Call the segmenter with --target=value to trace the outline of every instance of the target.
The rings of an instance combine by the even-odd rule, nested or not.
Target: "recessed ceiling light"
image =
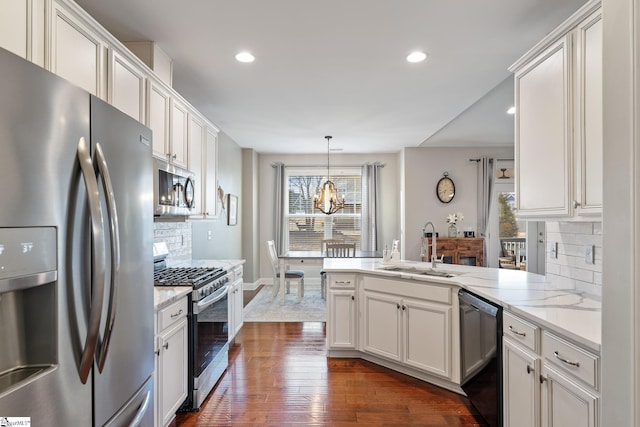
[[[250,53],[245,51],[239,53],[235,56],[236,60],[240,62],[247,63],[253,62],[256,58]]]
[[[427,58],[427,54],[423,52],[419,51],[414,51],[407,56],[406,59],[408,62],[415,63],[423,61]]]
[[[507,111],[507,115],[508,114],[512,115],[515,114],[516,110],[515,106],[511,106]]]

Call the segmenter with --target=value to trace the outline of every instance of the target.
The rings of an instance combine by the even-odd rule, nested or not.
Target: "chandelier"
[[[330,180],[329,171],[329,143],[332,136],[324,136],[327,140],[327,179],[322,186],[319,194],[314,195],[314,207],[324,213],[328,215],[332,214],[345,207],[345,200],[343,195],[341,200],[339,199],[336,185]]]

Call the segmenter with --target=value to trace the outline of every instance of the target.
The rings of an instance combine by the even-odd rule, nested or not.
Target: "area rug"
[[[244,322],[294,322],[317,321],[326,321],[326,304],[325,300],[321,298],[319,285],[305,285],[304,295],[300,303],[297,302],[296,286],[292,285],[290,294],[285,294],[285,301],[283,305],[280,305],[280,295],[273,298],[272,286],[268,285],[263,287],[244,309]]]

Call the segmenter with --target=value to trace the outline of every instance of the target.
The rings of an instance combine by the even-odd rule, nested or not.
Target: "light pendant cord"
[[[325,136],[325,137],[327,140],[327,181],[330,181],[330,177],[329,172],[330,171],[329,164],[329,158],[330,148],[329,146],[330,142],[330,138],[331,140],[332,136]]]

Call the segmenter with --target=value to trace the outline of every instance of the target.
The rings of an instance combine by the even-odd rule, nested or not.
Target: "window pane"
[[[345,207],[334,214],[327,215],[314,208],[313,204],[314,198],[326,180],[326,176],[300,173],[288,175],[288,210],[287,214],[289,237],[289,251],[321,251],[321,240],[326,239],[343,239],[348,243],[356,243],[358,250],[360,245],[361,223],[361,175],[348,175],[330,176],[337,188],[339,197],[345,197]]]

